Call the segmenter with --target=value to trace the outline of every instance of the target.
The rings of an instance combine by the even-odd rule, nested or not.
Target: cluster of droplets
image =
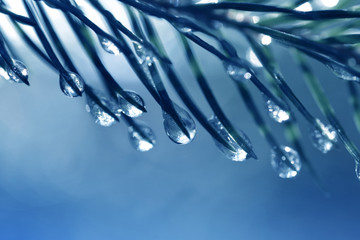
[[[232,79],[235,81],[241,82],[250,79],[252,76],[248,69],[249,68],[241,67],[233,63],[226,61],[224,63],[224,67],[227,73],[230,77]]]
[[[104,50],[105,51],[109,53],[118,56],[116,55],[120,55],[121,51],[120,50],[113,42],[106,38],[101,36],[98,36],[99,41],[101,46]]]
[[[98,100],[96,101],[91,97],[87,94],[87,103],[85,107],[87,112],[89,112],[94,119],[96,124],[105,127],[109,127],[116,123],[116,120],[109,112],[113,113],[116,117],[120,118],[123,113],[130,117],[136,117],[140,116],[143,112],[137,109],[137,108],[121,97],[120,96],[117,102],[108,98],[103,94],[99,92],[93,94],[95,94]],[[134,122],[134,124],[128,127],[129,140],[132,146],[138,151],[144,152],[151,150],[154,146],[156,141],[155,136],[151,128],[144,123],[140,122]],[[144,106],[144,102],[140,96],[134,92],[130,91],[125,91],[128,95],[130,97],[143,106]],[[96,102],[101,101],[101,106]],[[105,110],[103,106],[107,107],[107,111]]]
[[[223,153],[225,157],[234,161],[244,161],[248,158],[248,153],[241,147],[239,145],[224,127],[223,125],[218,118],[214,115],[208,119],[209,124],[215,129],[215,131],[234,149],[236,150],[234,151],[225,146],[221,143],[214,139],[215,140],[215,144],[219,150]],[[243,138],[250,147],[252,147],[251,143],[249,139],[246,135],[246,134],[239,130],[238,131],[239,135]]]
[[[187,144],[191,142],[194,138],[196,133],[196,126],[194,121],[190,114],[186,111],[174,103],[173,104],[174,108],[178,117],[185,128],[186,129],[188,134],[184,133],[183,131],[173,117],[169,113],[164,110],[163,111],[163,122],[165,131],[168,137],[174,142],[178,144]]]
[[[98,124],[104,127],[108,127],[114,124],[116,120],[100,106],[95,102],[95,100],[88,96],[87,95],[87,100],[86,98],[87,103],[85,107],[86,111],[90,113],[94,119],[96,124]],[[109,99],[101,95],[98,95],[98,97],[99,101],[111,111],[115,112],[117,116],[121,116],[117,113],[116,106]]]
[[[265,102],[266,106],[269,116],[277,122],[281,123],[289,120],[290,116],[289,112],[283,109],[271,100],[269,99],[265,99]]]
[[[338,139],[337,131],[330,125],[325,125],[318,119],[316,120],[318,128],[314,129],[311,135],[313,142],[314,146],[322,152],[322,153],[326,153],[332,149],[336,143],[337,143]]]
[[[276,147],[274,147],[271,151],[271,164],[276,173],[282,178],[291,178],[295,177],[300,170],[302,165],[300,159],[299,154],[293,149],[287,146],[280,146],[280,149]]]
[[[19,83],[27,82],[28,80],[28,71],[26,67],[21,61],[17,60],[12,60],[12,65],[7,65],[6,63],[6,74],[4,72],[5,79],[7,79],[12,82]]]
[[[137,150],[141,152],[143,152],[151,150],[154,146],[156,142],[155,136],[151,128],[144,123],[138,123],[140,122],[136,123],[137,129],[133,126],[129,126],[128,131],[129,136],[129,140],[133,147]]]
[[[66,72],[61,72],[60,74],[59,81],[60,87],[63,93],[67,96],[72,98],[75,97],[81,96],[81,95],[84,91],[84,81],[81,76],[73,72],[68,71]]]

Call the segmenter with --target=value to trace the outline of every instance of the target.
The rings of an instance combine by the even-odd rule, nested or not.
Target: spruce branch
[[[106,27],[101,27],[73,0],[21,0],[27,14],[20,15],[11,9],[6,1],[0,0],[0,14],[7,15],[12,25],[5,26],[14,28],[29,49],[59,75],[60,89],[69,97],[80,97],[84,94],[87,100],[87,108],[96,122],[103,126],[109,126],[123,119],[127,127],[130,141],[137,151],[149,151],[156,143],[153,131],[146,124],[134,119],[147,111],[142,97],[133,91],[125,90],[110,71],[99,51],[99,46],[108,53],[124,56],[127,63],[162,111],[165,132],[174,143],[186,144],[192,141],[196,133],[194,117],[215,141],[216,145],[226,157],[236,161],[244,161],[250,158],[257,159],[257,146],[253,146],[246,134],[239,130],[237,124],[224,109],[223,99],[215,97],[215,89],[209,83],[214,80],[206,75],[207,67],[202,65],[202,58],[196,51],[201,49],[218,62],[218,69],[228,75],[223,81],[232,81],[254,122],[271,149],[270,162],[279,176],[283,178],[292,178],[300,171],[302,162],[306,165],[316,184],[323,188],[299,132],[301,125],[310,126],[313,143],[321,152],[326,153],[338,145],[338,138],[353,158],[358,168],[360,161],[360,153],[357,146],[349,138],[343,125],[338,119],[320,83],[309,65],[310,58],[322,63],[347,85],[356,126],[360,130],[360,101],[357,86],[360,81],[359,52],[360,36],[356,30],[359,26],[360,13],[351,0],[345,0],[332,9],[300,10],[304,3],[312,6],[310,1],[285,2],[275,6],[271,0],[255,0],[246,2],[232,1],[222,1],[210,4],[175,4],[169,0],[119,0],[114,2],[126,11],[130,26],[125,23],[113,9],[108,9],[102,0],[90,0],[87,4],[100,16]],[[284,77],[277,59],[272,50],[274,45],[297,51],[298,63],[312,93],[329,124],[324,124],[304,102],[300,90],[291,88],[290,80]],[[77,67],[78,63],[73,60],[68,47],[61,41],[61,29],[55,29],[52,17],[48,12],[49,7],[61,12],[75,37],[98,74],[94,77],[102,81],[106,89],[106,93],[89,85],[82,77]],[[160,32],[154,18],[166,23],[180,39],[177,51],[183,51],[194,78],[211,111],[210,116],[197,101],[197,95],[192,94],[193,89],[185,86],[182,73],[174,64],[178,59],[177,54],[170,54],[164,41],[166,34]],[[0,74],[11,81],[29,85],[27,68],[21,61],[1,22],[0,39]],[[248,48],[258,60],[258,66],[246,57],[238,41],[234,41],[229,30],[236,30],[248,43]],[[286,145],[281,144],[269,123],[271,119],[281,124],[288,138]],[[166,80],[170,83],[190,113],[177,104],[166,85]],[[271,117],[266,120],[257,104],[258,99],[266,105],[265,112]],[[275,42],[270,45],[259,40],[262,35]],[[25,31],[25,26],[35,30],[35,38]],[[254,85],[256,92],[252,92],[248,86],[248,82]],[[299,112],[301,121],[295,117]]]

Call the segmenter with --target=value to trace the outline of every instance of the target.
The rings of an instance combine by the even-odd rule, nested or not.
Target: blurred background
[[[37,58],[21,41],[2,14],[0,20],[1,28],[11,41],[29,70],[30,88],[23,84],[13,84],[0,79],[0,238],[6,240],[38,240],[159,239],[359,239],[360,209],[360,184],[354,173],[354,163],[343,146],[325,155],[313,147],[309,135],[309,128],[300,114],[296,116],[301,123],[302,141],[307,153],[329,194],[325,195],[315,184],[306,167],[293,179],[280,179],[270,166],[270,148],[262,137],[229,78],[218,60],[199,48],[194,48],[218,100],[235,125],[250,137],[259,161],[251,160],[241,163],[228,160],[218,150],[208,133],[198,124],[197,135],[193,142],[187,145],[176,145],[168,139],[163,129],[161,110],[136,77],[122,56],[112,56],[103,51],[98,51],[109,69],[124,88],[136,91],[145,99],[148,111],[141,118],[153,128],[157,138],[156,147],[149,152],[141,153],[134,150],[128,140],[126,125],[122,122],[107,128],[94,124],[94,120],[85,110],[85,100],[66,98],[59,88],[58,75]],[[317,62],[311,63],[350,138],[359,145],[359,135],[355,127],[346,85],[326,68]],[[162,21],[154,19],[170,56],[183,81],[198,104],[210,115],[210,111],[192,75],[177,37],[169,25]],[[314,115],[325,121],[306,86],[302,75],[289,49],[272,42],[277,59],[290,86]],[[95,86],[101,87],[96,72],[69,28],[60,22],[65,21],[58,11],[48,9],[55,25],[84,79]],[[230,30],[226,35],[237,46],[240,53],[246,56],[248,47],[241,35]],[[282,125],[270,120],[269,123],[280,143],[286,144]],[[268,119],[262,97],[253,86],[248,84],[264,116]],[[89,16],[101,26],[105,26],[97,16],[87,9]],[[111,5],[111,1],[104,1],[123,17],[123,10]],[[182,106],[172,88],[167,85],[172,97]],[[21,0],[12,1],[14,9]],[[78,1],[80,5],[86,8],[86,1]],[[20,7],[18,13],[24,13]]]

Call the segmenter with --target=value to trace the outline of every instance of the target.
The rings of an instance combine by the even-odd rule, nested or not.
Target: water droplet
[[[317,0],[316,2],[317,4],[321,4],[323,7],[328,8],[332,8],[336,6],[339,2],[339,0]]]
[[[87,103],[85,107],[87,112],[88,112],[92,115],[95,120],[95,123],[105,127],[109,127],[115,123],[115,119],[103,110],[103,108],[98,105],[94,100],[87,96]],[[110,100],[105,97],[98,94],[97,95],[97,96],[101,102],[101,103],[107,107],[111,110],[113,110],[113,105],[110,101]]]
[[[262,34],[260,34],[260,40],[261,44],[267,46],[271,44],[272,40],[272,38],[270,36]]]
[[[355,162],[355,172],[358,179],[360,180],[360,165],[356,160]]]
[[[271,164],[273,168],[278,174],[281,178],[291,178],[295,177],[300,170],[302,165],[299,157],[298,152],[287,146],[281,146],[281,148],[279,152],[279,149],[273,148],[271,152]],[[296,170],[292,169],[289,165],[290,163]],[[281,152],[281,151],[287,156],[285,157]],[[286,157],[289,161],[291,162],[287,162]]]
[[[223,139],[236,150],[236,152],[233,151],[229,149],[225,146],[216,140],[214,139],[215,140],[215,144],[222,153],[229,159],[236,161],[243,161],[247,159],[247,152],[242,149],[239,145],[224,127],[217,117],[213,115],[208,120],[208,121],[212,127],[216,130]],[[239,130],[238,131],[239,135],[246,141],[249,146],[252,146],[250,141],[246,134]]]
[[[66,72],[64,73],[60,73],[60,78],[59,83],[60,81],[60,87],[63,93],[67,96],[72,97],[76,97],[80,96],[73,88],[68,82],[71,82],[77,87],[78,91],[82,93],[84,90],[84,80],[78,74],[71,72]]]
[[[181,144],[187,144],[191,142],[195,136],[196,132],[196,127],[195,123],[193,119],[188,112],[183,109],[175,104],[176,103],[173,103],[175,110],[177,113],[181,121],[187,130],[190,138],[183,132],[176,122],[172,117],[172,116],[165,111],[163,111],[164,127],[166,133],[169,138],[176,143]]]
[[[263,66],[259,59],[258,58],[255,53],[252,49],[249,49],[247,52],[247,60],[253,65],[251,66],[257,67],[258,67],[258,68]]]
[[[19,77],[22,76],[27,82],[28,76],[28,71],[26,67],[21,61],[17,60],[13,60],[13,66],[11,66],[7,65],[7,69],[6,70],[9,77],[9,81],[11,81],[17,83],[21,83],[23,82],[21,78]]]
[[[140,43],[136,42],[133,42],[134,48],[136,53],[140,60],[139,59],[140,64],[141,64],[145,63],[146,65],[151,66],[154,62],[154,60],[155,58],[153,53],[152,50],[149,49]]]
[[[120,51],[121,52],[117,46],[111,41],[108,39],[98,35],[99,41],[103,49],[107,52],[114,55],[120,55]]]
[[[258,16],[252,16],[252,21],[255,25],[256,24],[260,21],[260,17]]]
[[[321,152],[326,153],[331,150],[336,142],[337,142],[338,138],[336,130],[330,125],[325,126],[318,118],[317,120],[318,126],[319,126],[321,130],[315,129],[311,134],[314,146],[321,151]]]
[[[0,67],[0,77],[1,77],[6,80],[10,80],[10,78],[7,72],[4,68]]]
[[[192,32],[192,29],[189,27],[181,23],[176,23],[178,24],[174,24],[174,27],[179,31],[182,33],[188,33]]]
[[[152,84],[155,89],[156,87],[155,85],[153,80],[152,82],[152,76],[150,72],[149,66],[145,63],[147,62],[143,62],[141,65],[143,70],[144,70],[144,72],[146,76],[146,77],[151,84]]]
[[[312,9],[312,6],[310,2],[306,2],[302,4],[295,8],[294,10],[303,12],[307,12],[312,11],[313,7]]]
[[[126,115],[130,117],[138,117],[143,114],[143,110],[139,109],[129,102],[124,98],[121,96],[119,96],[118,99],[119,107],[122,112]],[[145,104],[143,99],[142,99],[140,95],[139,95],[135,92],[127,90],[125,90],[129,97],[133,99],[135,102],[144,107]]]
[[[242,81],[250,79],[252,76],[252,75],[248,70],[248,69],[244,67],[240,67],[234,64],[229,62],[225,62],[224,65],[226,71],[229,76],[235,81],[237,81],[242,82]]]
[[[289,112],[284,110],[274,103],[272,100],[268,99],[264,101],[266,101],[266,106],[270,117],[276,121],[280,123],[281,123],[285,121],[289,120],[290,116]]]
[[[338,65],[334,64],[327,64],[327,67],[338,77],[345,80],[354,81],[360,81],[360,78],[351,73],[344,68]]]
[[[153,148],[156,142],[154,133],[150,127],[143,123],[137,123],[138,126],[145,137],[142,136],[134,127],[130,126],[128,129],[130,142],[135,149],[142,152],[148,151]]]

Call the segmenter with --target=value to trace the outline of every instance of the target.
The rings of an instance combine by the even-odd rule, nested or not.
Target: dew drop
[[[9,78],[8,80],[12,82],[18,83],[22,83],[23,81],[21,78],[21,77],[25,79],[27,82],[28,78],[28,71],[26,67],[21,61],[17,60],[13,60],[13,66],[6,65],[7,67],[6,71]]]
[[[344,80],[355,81],[360,81],[360,79],[359,77],[354,75],[348,71],[344,68],[338,65],[334,64],[327,64],[327,67],[338,77]]]
[[[87,103],[85,107],[86,111],[90,113],[95,120],[95,123],[100,125],[104,127],[108,127],[114,124],[115,123],[115,119],[103,110],[103,108],[98,105],[94,100],[89,97],[87,97]],[[102,104],[109,108],[109,109],[113,110],[113,106],[112,104],[106,97],[97,95]]]
[[[150,66],[154,63],[154,60],[155,58],[153,53],[152,50],[149,49],[140,43],[138,42],[133,42],[134,48],[136,53],[139,58],[139,60],[140,64],[144,64]]]
[[[261,44],[267,46],[271,44],[272,40],[272,38],[270,36],[262,34],[260,34],[260,40]]]
[[[153,86],[155,89],[156,87],[153,81],[152,80],[152,76],[150,72],[149,67],[144,61],[141,65],[142,68],[146,76],[146,77]]]
[[[153,131],[150,127],[143,123],[137,123],[137,124],[140,129],[140,130],[145,137],[142,136],[135,128],[131,126],[128,128],[129,138],[130,142],[132,145],[137,151],[144,152],[151,150],[154,146],[156,142],[155,137]]]
[[[270,117],[276,121],[280,123],[284,122],[288,120],[289,120],[290,116],[289,112],[284,110],[277,105],[271,100],[269,99],[268,99],[264,101],[266,101],[266,107],[268,111]]]
[[[214,139],[215,143],[219,150],[223,153],[225,157],[234,161],[244,161],[246,160],[248,155],[246,151],[242,149],[239,145],[224,127],[217,117],[213,115],[208,120],[208,121],[212,127],[216,130],[221,137],[226,141],[235,149],[236,149],[236,152],[233,151],[229,149],[221,143]],[[245,140],[250,147],[252,147],[251,143],[249,139],[246,134],[239,130],[238,131],[239,135]]]
[[[192,32],[192,29],[188,27],[178,27],[180,28],[176,28],[182,33],[188,33]]]
[[[0,55],[0,78],[2,78],[6,80],[9,80],[10,78],[7,72],[6,68],[6,64],[2,57]]]
[[[10,78],[7,72],[4,68],[0,67],[0,77],[1,77],[6,80],[10,80]]]
[[[336,6],[339,2],[339,0],[317,0],[316,3],[320,4],[324,7],[328,8],[332,8]]]
[[[312,6],[310,2],[306,2],[302,4],[295,8],[294,10],[303,12],[307,12],[312,11],[313,7],[312,9]]]
[[[77,87],[78,91],[82,93],[84,90],[84,80],[77,74],[73,72],[67,72],[63,73],[60,73],[59,84],[60,82],[60,87],[62,91],[66,96],[71,97],[71,98],[80,96],[73,88],[68,82],[71,82]]]
[[[229,62],[224,62],[224,66],[227,73],[230,77],[232,79],[235,81],[237,81],[242,82],[242,81],[250,79],[252,76],[252,75],[248,70],[247,68],[241,67]]]
[[[187,130],[189,134],[189,137],[184,133],[170,114],[163,110],[164,128],[167,135],[173,142],[180,144],[187,144],[191,142],[195,136],[196,132],[196,127],[195,123],[193,119],[188,112],[183,109],[175,104],[176,103],[173,103],[175,110],[177,113],[181,121]]]
[[[331,150],[334,146],[338,139],[337,133],[335,129],[330,125],[326,125],[326,126],[318,119],[317,118],[317,123],[321,130],[316,129],[312,132],[311,136],[313,141],[314,146],[322,152],[322,153],[326,153]]]
[[[186,25],[179,23],[175,24],[174,25],[174,26],[179,32],[184,33],[188,33],[192,32],[192,29],[191,28],[186,26]]]
[[[255,53],[252,49],[249,49],[247,52],[247,59],[252,65],[253,66],[259,68],[263,66],[259,59],[258,58]]]
[[[122,112],[126,115],[130,117],[138,117],[143,114],[143,111],[135,106],[129,102],[124,98],[121,96],[119,96],[118,99],[119,107]],[[144,107],[145,104],[143,99],[142,99],[140,95],[135,92],[127,90],[125,90],[129,97],[133,99],[135,102]]]
[[[271,152],[271,164],[273,168],[281,178],[291,178],[295,177],[300,170],[302,165],[299,157],[298,152],[287,146],[281,146],[281,151],[278,150],[280,149],[273,148]],[[290,163],[296,170],[296,171],[289,166]],[[290,162],[287,162],[286,158],[287,157]],[[284,154],[283,156],[284,153],[286,156],[285,158]],[[283,154],[281,153],[282,150]]]
[[[99,41],[103,49],[107,52],[114,55],[120,55],[121,51],[119,49],[113,42],[108,39],[98,35]]]

